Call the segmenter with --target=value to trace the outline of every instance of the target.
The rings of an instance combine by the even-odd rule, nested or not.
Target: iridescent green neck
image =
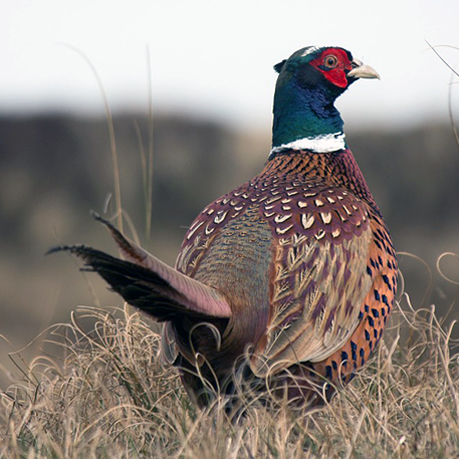
[[[280,77],[283,81],[278,81],[275,95],[273,112],[274,116],[272,146],[274,148],[293,143],[302,139],[318,140],[337,139],[340,135],[342,140],[341,144],[345,145],[344,140],[343,127],[344,123],[338,111],[333,104],[338,94],[332,94],[329,89],[318,86],[312,87],[300,87],[293,78],[288,79]]]

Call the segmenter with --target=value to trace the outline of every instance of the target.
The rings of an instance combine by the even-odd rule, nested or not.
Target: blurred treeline
[[[81,304],[122,304],[95,276],[80,274],[68,254],[43,256],[49,248],[60,243],[83,243],[116,253],[106,231],[89,216],[91,209],[110,217],[115,212],[113,167],[106,119],[49,115],[23,118],[0,118],[0,332],[17,347],[23,346],[49,325],[59,321],[67,321],[71,310]],[[169,264],[173,264],[186,228],[205,205],[236,186],[248,180],[261,170],[270,149],[270,132],[243,132],[235,128],[229,129],[215,121],[163,115],[153,118],[153,132],[145,116],[130,114],[115,116],[114,125],[121,178],[122,207],[131,219],[142,244]],[[426,260],[433,272],[435,285],[425,298],[429,283],[428,273],[421,263],[405,256],[401,257],[401,265],[406,277],[406,289],[413,299],[414,307],[433,303],[447,310],[455,295],[455,286],[438,280],[435,270],[435,259],[444,251],[459,253],[459,148],[456,144],[451,126],[427,125],[406,130],[347,132],[348,142],[391,229],[398,251],[411,252]],[[146,200],[142,174],[141,151],[149,149],[149,139],[152,140],[154,158],[152,235],[145,235]],[[1,343],[0,363],[11,349],[5,342]],[[130,235],[129,226],[125,220],[124,228]],[[455,269],[453,265],[450,269],[453,278]]]

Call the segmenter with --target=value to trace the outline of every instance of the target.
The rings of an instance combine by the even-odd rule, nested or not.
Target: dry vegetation
[[[127,310],[80,307],[73,316],[71,323],[53,327],[48,333],[49,341],[60,344],[66,352],[62,363],[55,357],[39,357],[27,367],[16,354],[16,360],[24,370],[21,382],[10,387],[3,395],[0,457],[102,458],[107,457],[204,458],[361,458],[434,458],[457,457],[459,450],[459,355],[450,334],[452,327],[440,324],[433,307],[416,311],[411,307],[408,295],[404,295],[395,311],[384,341],[372,360],[349,386],[339,391],[328,406],[313,413],[292,412],[284,408],[268,411],[247,401],[246,417],[237,423],[230,423],[219,399],[208,413],[200,411],[190,404],[174,369],[162,367],[158,356],[160,337],[138,314],[130,314]]]

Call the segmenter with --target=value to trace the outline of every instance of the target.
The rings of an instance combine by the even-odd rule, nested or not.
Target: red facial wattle
[[[345,50],[338,48],[328,48],[321,53],[317,58],[311,61],[310,65],[312,66],[322,73],[327,80],[334,85],[341,88],[345,88],[348,86],[349,82],[347,78],[347,73],[353,68],[352,65],[351,60],[348,54]],[[334,57],[336,61],[336,66],[330,66],[327,60],[328,56],[332,62]]]

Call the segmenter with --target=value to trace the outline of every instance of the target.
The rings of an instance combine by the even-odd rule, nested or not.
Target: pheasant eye
[[[338,64],[338,60],[336,56],[332,55],[327,55],[324,59],[324,66],[325,66],[330,69],[335,68]]]

